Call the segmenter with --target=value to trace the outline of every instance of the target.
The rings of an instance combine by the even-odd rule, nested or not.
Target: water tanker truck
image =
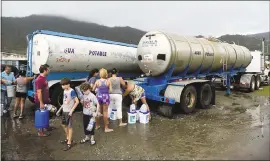
[[[49,87],[52,104],[59,106],[62,102],[62,90],[59,83],[61,78],[66,77],[72,79],[72,87],[75,87],[85,81],[89,71],[95,68],[105,68],[107,69],[118,68],[120,76],[127,77],[135,77],[140,75],[141,71],[138,66],[136,57],[137,45],[128,44],[80,36],[44,30],[39,30],[27,35],[27,75],[32,76],[35,74],[39,74],[39,69],[40,65],[47,64],[50,66],[50,73],[47,78]],[[32,84],[28,91],[28,96],[29,100],[33,101],[34,95],[34,88]]]
[[[47,64],[50,66],[50,75],[47,77],[50,91],[50,96],[53,104],[57,106],[62,105],[62,90],[59,83],[61,78],[66,77],[72,79],[72,86],[73,88],[85,81],[89,71],[95,68],[104,68],[109,69],[116,68],[121,72],[118,74],[124,78],[138,78],[131,80],[141,86],[145,89],[147,99],[158,103],[158,108],[161,113],[166,116],[172,116],[174,109],[181,109],[186,113],[191,113],[195,107],[206,108],[215,103],[215,88],[217,82],[221,83],[221,86],[226,88],[226,93],[230,95],[230,89],[232,86],[236,88],[245,88],[252,92],[259,88],[261,82],[268,82],[268,77],[263,74],[263,64],[262,55],[260,51],[251,52],[245,47],[233,44],[226,43],[216,40],[175,35],[157,31],[147,32],[141,39],[138,45],[134,45],[104,40],[62,33],[43,30],[39,30],[27,35],[28,48],[27,46],[27,72],[28,76],[33,76],[33,74],[38,74],[40,65]],[[28,92],[28,98],[33,102],[34,92],[34,87],[30,86]]]
[[[261,59],[260,61],[261,54],[256,55],[256,51],[252,53],[245,47],[220,41],[216,39],[209,40],[204,38],[198,38],[165,33],[158,31],[152,31],[145,34],[141,39],[137,48],[137,58],[140,69],[144,72],[144,77],[135,80],[136,83],[143,87],[146,91],[146,98],[155,101],[159,102],[159,111],[166,116],[172,116],[173,109],[181,109],[186,113],[191,113],[195,107],[206,108],[215,103],[215,85],[216,79],[220,79],[222,86],[226,87],[226,93],[230,95],[230,90],[232,86],[240,88],[245,88],[251,91],[258,89],[263,78],[264,79],[260,66]],[[247,67],[252,63],[252,68],[251,66],[248,72],[246,68]]]

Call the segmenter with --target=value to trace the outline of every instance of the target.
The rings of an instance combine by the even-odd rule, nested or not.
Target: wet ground
[[[48,137],[42,138],[37,137],[33,122],[33,113],[29,108],[33,105],[27,101],[27,113],[26,118],[22,120],[7,118],[2,118],[1,121],[2,158],[8,160],[22,159],[35,160],[91,160],[106,159],[123,160],[130,159],[134,160],[139,159],[174,159],[178,160],[183,159],[193,160],[208,159],[248,159],[252,160],[259,159],[270,160],[269,151],[269,131],[270,109],[269,98],[256,96],[253,94],[238,92],[233,92],[230,97],[224,96],[225,91],[217,91],[216,106],[206,110],[201,110],[189,115],[178,114],[174,119],[169,119],[153,114],[153,119],[151,123],[144,125],[139,123],[125,127],[117,127],[115,123],[111,121],[110,125],[115,131],[111,133],[104,133],[101,129],[96,131],[96,137],[97,145],[91,146],[88,144],[82,145],[78,143],[68,152],[62,151],[63,145],[59,143],[59,139],[64,139],[64,133],[61,127],[59,118],[51,119],[51,125],[58,128],[52,131],[52,135]],[[73,124],[74,130],[74,138],[77,143],[83,137],[82,120],[82,115],[80,111],[74,114]]]

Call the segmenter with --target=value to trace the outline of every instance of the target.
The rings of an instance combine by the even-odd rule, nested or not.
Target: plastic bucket
[[[110,113],[110,120],[114,120],[113,121],[117,120],[117,116],[116,118],[117,114],[117,110],[116,109],[112,109]]]
[[[15,97],[16,86],[14,85],[10,85],[12,86],[7,86],[7,97]]]
[[[137,114],[136,112],[128,112],[128,124],[135,124],[137,119],[136,120]]]
[[[140,116],[139,118],[140,114],[140,110],[136,110],[136,116],[137,114],[136,119],[138,122],[139,120]]]
[[[140,122],[140,123],[145,124],[147,124],[149,121],[149,111],[147,112],[140,112],[139,116],[140,115],[139,117],[141,118],[139,118]]]

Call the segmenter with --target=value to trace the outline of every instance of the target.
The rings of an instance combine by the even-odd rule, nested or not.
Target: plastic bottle
[[[140,109],[140,112],[144,112],[143,113],[147,112],[147,106],[144,104],[143,104]]]
[[[130,111],[131,113],[136,112],[136,105],[135,104],[131,104],[130,107]]]
[[[90,120],[88,125],[86,129],[88,131],[92,131],[94,126],[95,120],[93,116]]]

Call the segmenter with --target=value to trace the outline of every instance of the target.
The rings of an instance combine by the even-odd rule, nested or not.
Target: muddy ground
[[[32,104],[27,101],[27,107],[26,118],[22,120],[7,118],[1,118],[1,138],[2,142],[1,145],[2,159],[9,160],[19,159],[28,160],[90,160],[108,159],[123,160],[130,159],[134,160],[139,159],[174,159],[178,160],[183,159],[193,160],[206,159],[208,160],[213,159],[259,159],[270,160],[269,151],[269,124],[270,116],[269,99],[266,97],[260,97],[250,93],[234,92],[228,97],[224,95],[225,91],[217,91],[216,105],[206,110],[201,110],[189,115],[178,114],[174,119],[169,119],[153,114],[153,119],[151,123],[144,125],[138,123],[135,125],[129,125],[126,127],[117,127],[113,121],[110,125],[115,131],[111,133],[104,133],[101,129],[96,131],[96,137],[97,145],[91,146],[88,144],[82,145],[78,143],[83,136],[82,121],[82,113],[78,112],[74,114],[73,124],[74,130],[74,138],[77,143],[69,152],[62,151],[63,147],[59,140],[64,138],[64,133],[60,125],[60,118],[51,119],[51,125],[58,128],[52,131],[52,135],[48,137],[42,138],[37,137],[33,121],[33,113],[31,109]]]

